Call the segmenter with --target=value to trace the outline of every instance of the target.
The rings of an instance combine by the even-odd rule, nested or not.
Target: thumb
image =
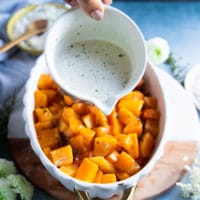
[[[82,9],[92,18],[96,20],[101,20],[103,18],[104,14],[104,8],[103,4],[101,0],[77,0],[78,3],[81,9]]]

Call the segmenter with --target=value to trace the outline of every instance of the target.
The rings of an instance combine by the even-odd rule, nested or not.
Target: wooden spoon
[[[1,47],[0,48],[0,53],[2,53],[10,49],[22,41],[23,41],[33,36],[34,35],[36,35],[42,33],[47,29],[48,25],[48,20],[42,19],[41,20],[37,20],[31,23],[30,24],[27,28],[25,32],[19,37],[15,39],[10,41],[10,42],[6,44]]]

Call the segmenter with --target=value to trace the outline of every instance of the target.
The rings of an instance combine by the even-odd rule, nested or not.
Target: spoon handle
[[[0,48],[0,54],[5,52],[21,42],[22,41],[23,41],[29,38],[34,35],[44,32],[44,30],[35,30],[37,31],[26,32],[19,37],[13,40],[12,40],[6,44],[1,47]]]

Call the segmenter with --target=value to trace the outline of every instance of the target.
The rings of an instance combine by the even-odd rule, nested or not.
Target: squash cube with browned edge
[[[124,151],[122,151],[118,157],[117,161],[114,164],[115,166],[119,171],[128,173],[128,174],[132,175],[139,171],[140,170],[140,166],[131,155]]]
[[[135,159],[139,158],[139,146],[138,137],[136,133],[131,133],[133,134],[122,134],[118,135],[118,142],[121,147],[125,150]]]
[[[104,158],[105,157],[99,156],[94,156],[96,157],[91,157],[89,158],[90,160],[98,165],[101,171],[103,171],[103,173],[115,173],[115,168],[113,164],[109,161]]]
[[[76,173],[78,169],[78,166],[74,164],[68,164],[70,165],[63,166],[62,165],[59,169],[66,174],[73,177]]]
[[[151,156],[154,143],[154,140],[151,134],[149,133],[145,133],[140,141],[139,145],[140,153],[141,157],[144,158],[149,158]]]
[[[112,152],[115,149],[117,145],[117,139],[114,137],[110,135],[105,135],[107,136],[97,137],[94,139],[94,146],[93,155],[98,156],[105,156]]]
[[[72,147],[69,145],[62,147],[56,149],[52,151],[51,150],[51,155],[53,162],[57,167],[66,166],[73,163],[73,156]]]

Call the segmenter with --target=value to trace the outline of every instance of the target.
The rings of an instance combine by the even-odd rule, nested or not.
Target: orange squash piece
[[[59,169],[66,174],[73,177],[76,173],[78,169],[78,166],[74,164],[68,164],[70,165],[63,166],[62,165]]]
[[[52,151],[51,152],[51,156],[54,164],[58,167],[62,166],[66,166],[73,163],[73,158],[72,147],[69,145],[62,147],[56,149]]]
[[[51,121],[53,117],[52,118],[52,114],[51,111],[47,108],[36,108],[34,112],[34,116],[35,115],[37,121],[40,122],[44,122]]]
[[[58,87],[52,79],[50,75],[48,74],[41,74],[38,81],[38,89],[54,89]]]
[[[133,157],[124,151],[122,151],[118,157],[118,159],[114,164],[116,168],[120,171],[125,172],[131,175],[132,175],[139,171],[140,169],[140,165],[136,162]]]
[[[95,125],[96,127],[101,126],[106,126],[108,125],[107,120],[107,119],[106,115],[95,106],[90,106],[90,112],[94,115],[95,119],[95,123],[97,125]]]
[[[94,128],[96,124],[95,123],[95,118],[93,114],[91,113],[89,113],[85,115],[82,117],[82,120],[84,124],[87,128]]]
[[[48,106],[48,100],[47,95],[42,92],[41,90],[38,90],[34,92],[35,104],[35,108],[44,108]]]
[[[102,177],[101,183],[103,184],[116,182],[117,180],[116,175],[114,174],[103,174]]]
[[[79,167],[75,175],[75,179],[76,178],[80,180],[89,182],[93,182],[96,176],[99,169],[98,165],[93,162],[87,158],[84,158]]]
[[[108,121],[110,126],[110,130],[111,134],[116,135],[122,133],[123,128],[123,124],[119,121],[118,116],[118,115],[115,109],[113,109],[113,110],[109,116],[108,117]]]
[[[117,139],[114,137],[110,135],[106,135],[106,136],[99,137],[95,137],[94,142],[94,146],[93,155],[96,156],[105,156],[112,152],[116,147],[117,145]]]
[[[139,136],[140,136],[143,130],[143,126],[142,122],[139,118],[135,117],[132,117],[132,118],[126,126],[124,127],[123,132],[123,133],[127,134],[132,133],[137,133],[138,135]]]
[[[38,131],[37,133],[39,142],[41,147],[43,148],[48,147],[53,149],[53,148],[57,147],[60,142],[60,138],[59,133],[57,129],[58,128],[50,128],[52,129],[47,129]]]
[[[100,170],[99,170],[96,175],[93,181],[95,183],[101,183],[102,177],[103,176],[103,172]]]
[[[130,176],[128,173],[124,172],[117,172],[116,175],[119,180],[123,180],[129,178]]]
[[[74,102],[72,106],[70,107],[80,116],[82,116],[88,114],[90,111],[90,105],[82,102]]]
[[[144,100],[140,99],[134,99],[126,100],[122,99],[122,101],[121,99],[117,105],[118,110],[122,109],[120,108],[125,108],[132,112],[135,116],[140,117],[144,102]]]
[[[40,91],[46,95],[48,100],[49,105],[50,104],[54,101],[58,94],[54,89],[41,89],[43,90],[38,90]]]
[[[148,109],[144,109],[142,113],[142,117],[143,119],[158,120],[160,116],[159,112],[157,110],[150,108]]]
[[[134,90],[130,92],[129,93],[120,99],[123,101],[125,101],[135,99],[142,99],[143,101],[144,97],[144,94],[138,90]]]
[[[148,97],[144,97],[144,108],[149,108],[156,109],[157,107],[157,99],[154,97],[150,96]]]
[[[67,106],[71,106],[73,104],[73,100],[69,95],[65,95],[63,96],[64,100],[64,101]]]
[[[83,135],[76,135],[74,136],[69,138],[69,143],[72,147],[74,151],[75,150],[78,154],[82,156],[88,152],[89,151],[88,147],[85,142],[85,139]]]
[[[140,141],[139,145],[140,153],[141,157],[144,158],[149,158],[151,155],[154,143],[154,141],[152,135],[149,133],[145,133]]]
[[[123,148],[135,159],[139,158],[139,145],[138,138],[137,134],[133,133],[131,134],[121,134],[117,137],[119,142],[119,145]]]
[[[110,127],[108,126],[104,127],[95,127],[94,130],[96,134],[95,136],[98,137],[104,136],[108,135],[110,131]]]
[[[92,144],[93,139],[95,135],[95,131],[91,129],[87,128],[82,128],[80,131],[80,135],[83,135],[85,144],[88,146],[91,146]]]
[[[72,135],[78,133],[80,130],[81,129],[84,127],[81,120],[80,121],[79,116],[72,108],[68,107],[64,107],[62,115],[64,122],[65,122],[67,127],[68,127],[68,130],[67,130],[71,136]]]
[[[90,157],[90,160],[98,165],[101,171],[103,171],[103,173],[115,173],[115,168],[113,164],[107,160],[102,156],[97,156],[93,157]]]
[[[45,147],[42,149],[45,154],[49,159],[50,160],[52,161],[51,152],[51,148],[47,147]]]
[[[106,155],[106,159],[112,163],[116,162],[118,158],[119,154],[118,151],[115,150],[112,152],[107,156]]]
[[[36,131],[37,132],[45,129],[49,129],[54,127],[54,125],[52,121],[46,121],[42,122],[38,122],[34,124]]]
[[[152,133],[150,134],[154,137],[156,137],[159,131],[159,121],[157,120],[152,120],[146,119],[144,125],[144,132],[147,132]]]
[[[125,125],[127,125],[133,117],[135,117],[133,113],[127,109],[122,107],[122,108],[119,109],[118,115],[118,119]]]

